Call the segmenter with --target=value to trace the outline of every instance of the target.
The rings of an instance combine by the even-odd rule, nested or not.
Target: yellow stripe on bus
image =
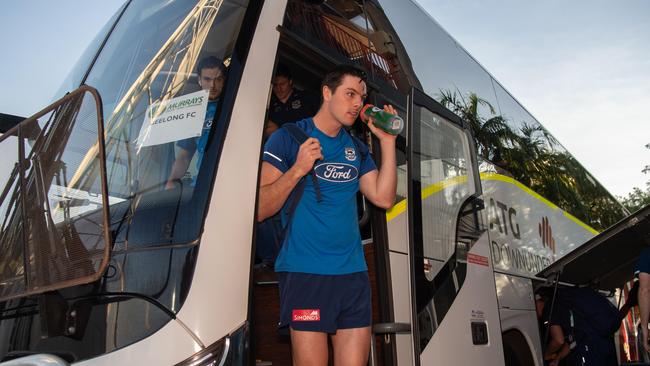
[[[599,232],[569,213],[565,211],[563,211],[564,216],[571,220],[588,231],[595,235],[599,235]]]
[[[421,195],[421,199],[423,200],[447,187],[461,183],[465,183],[467,180],[467,176],[460,176],[456,177],[453,177],[440,182],[435,183],[427,187],[422,191]],[[387,221],[390,221],[401,214],[405,212],[407,207],[407,203],[406,198],[396,204],[386,212]]]
[[[554,204],[540,195],[521,183],[514,179],[510,177],[503,175],[495,173],[481,173],[480,176],[481,180],[493,180],[500,181],[512,184],[516,186],[520,189],[537,199],[548,206],[552,209],[559,209],[559,207]]]
[[[561,210],[564,216],[591,233],[595,235],[599,234],[599,232],[569,213],[563,210],[553,203],[511,177],[495,173],[480,173],[481,180],[494,180],[512,184],[549,207],[554,210]],[[435,183],[425,188],[422,192],[422,200],[450,186],[461,183],[467,182],[467,176],[459,176]],[[407,203],[406,198],[396,204],[385,213],[388,222],[406,211]]]
[[[405,212],[407,206],[407,202],[405,198],[399,202],[392,207],[392,208],[388,209],[386,213],[386,217],[388,222],[392,220],[396,217]]]

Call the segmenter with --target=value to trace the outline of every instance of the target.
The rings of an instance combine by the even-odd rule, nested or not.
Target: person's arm
[[[640,315],[640,323],[642,331],[642,338],[643,346],[646,352],[650,354],[650,346],[648,343],[648,322],[650,318],[650,274],[644,272],[640,272],[638,278],[639,276],[639,283],[638,300]]]
[[[266,138],[268,138],[272,133],[276,131],[279,127],[276,123],[269,119],[265,125],[264,132],[265,139]]]
[[[271,164],[267,162],[263,162],[260,177],[260,186],[257,216],[257,220],[260,222],[267,218],[272,216],[279,211],[291,192],[302,177],[309,173],[317,159],[323,159],[320,143],[316,138],[309,138],[300,146],[296,160],[292,167],[283,173]]]
[[[559,363],[559,361],[566,357],[570,352],[570,350],[569,345],[565,342],[557,353],[553,354],[552,357],[546,359],[549,361],[549,366],[557,366]]]
[[[545,353],[545,359],[552,359],[554,354],[561,350],[561,349],[565,343],[564,335],[561,326],[557,325],[550,325],[550,337]]]
[[[176,181],[182,178],[185,174],[188,168],[192,158],[193,153],[190,152],[182,148],[180,148],[177,155],[172,167],[170,175],[166,183],[165,188],[168,189],[173,189]]]
[[[371,131],[380,140],[381,154],[381,165],[379,171],[372,171],[363,175],[360,180],[360,189],[363,195],[371,201],[375,205],[381,208],[387,209],[393,206],[396,194],[397,178],[396,154],[395,147],[396,136],[385,132],[374,126],[372,119],[370,119],[368,126]],[[391,106],[385,106],[383,110],[396,115],[396,110]]]

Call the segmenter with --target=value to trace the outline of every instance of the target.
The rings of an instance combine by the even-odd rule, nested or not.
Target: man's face
[[[367,94],[366,83],[358,77],[349,75],[345,75],[341,83],[333,94],[327,86],[323,89],[323,98],[326,103],[330,113],[335,119],[345,126],[349,126],[353,125],[362,107]]]
[[[283,99],[288,98],[292,91],[293,84],[292,80],[284,76],[276,76],[273,81],[273,92],[278,99]]]
[[[215,67],[216,68],[203,68],[200,73],[198,80],[198,82],[202,89],[209,91],[209,100],[215,100],[221,95],[225,81],[225,77],[219,68]]]

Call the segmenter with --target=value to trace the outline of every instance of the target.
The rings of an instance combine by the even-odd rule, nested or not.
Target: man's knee
[[[291,328],[290,332],[291,336],[291,344],[293,361],[295,366],[308,365],[327,365],[328,361],[328,333],[308,331],[301,331]]]
[[[371,332],[370,327],[364,327],[360,328],[339,329],[336,334],[332,336],[332,341],[335,365],[347,365],[362,366],[367,364],[370,350]]]

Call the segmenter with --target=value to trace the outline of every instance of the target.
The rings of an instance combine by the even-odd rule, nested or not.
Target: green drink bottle
[[[399,135],[404,126],[404,122],[402,118],[396,115],[387,112],[371,104],[366,104],[362,109],[360,113],[360,117],[363,122],[367,123],[369,118],[373,118],[375,126],[388,133],[394,135]]]

